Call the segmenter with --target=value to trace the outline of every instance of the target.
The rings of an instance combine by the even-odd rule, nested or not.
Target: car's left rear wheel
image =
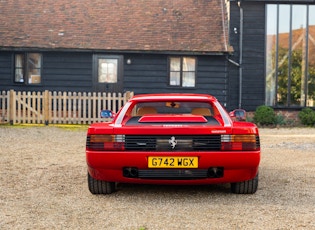
[[[115,182],[110,182],[98,180],[94,179],[88,172],[88,185],[89,191],[93,194],[110,194],[114,192],[115,190]]]
[[[257,190],[258,186],[258,182],[259,178],[258,177],[258,173],[253,179],[246,181],[234,183],[231,183],[231,192],[237,194],[254,194]]]

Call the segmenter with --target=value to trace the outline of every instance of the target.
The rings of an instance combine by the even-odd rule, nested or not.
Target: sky
[[[306,27],[307,15],[307,6],[305,5],[292,5],[292,29],[298,29],[302,27],[304,28]],[[290,14],[291,9],[290,5],[280,4],[279,7],[279,33],[288,33],[290,28]],[[277,5],[273,4],[269,4],[271,5],[267,5],[267,33],[270,34],[274,34],[276,33],[277,17]],[[309,25],[315,25],[315,5],[309,5]]]

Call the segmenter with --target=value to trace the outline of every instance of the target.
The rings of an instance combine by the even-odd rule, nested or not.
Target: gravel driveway
[[[174,229],[315,229],[315,129],[307,128],[285,129],[260,129],[261,138],[262,156],[259,185],[257,193],[253,195],[237,195],[229,193],[229,185],[189,186],[119,185],[119,191],[111,195],[92,195],[88,190],[87,185],[85,157],[85,129],[68,129],[49,126],[45,127],[16,127],[0,126],[0,187],[0,229],[129,229],[133,230]]]

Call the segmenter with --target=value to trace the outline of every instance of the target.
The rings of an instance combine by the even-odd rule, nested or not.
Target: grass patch
[[[0,127],[20,128],[35,127],[54,127],[67,130],[76,131],[80,131],[87,130],[89,126],[90,125],[86,125],[70,124],[49,124],[48,126],[44,124],[19,124],[11,125],[8,123],[4,123],[6,124],[0,124]]]
[[[68,130],[77,131],[87,130],[89,126],[90,125],[86,125],[70,124],[52,124],[48,126],[55,127]]]

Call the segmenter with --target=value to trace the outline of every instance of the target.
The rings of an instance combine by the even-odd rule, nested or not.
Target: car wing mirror
[[[241,121],[245,121],[246,119],[246,111],[243,109],[236,109],[234,110],[229,113],[230,117],[234,120]]]
[[[100,113],[100,117],[103,118],[114,118],[116,114],[112,111],[110,110],[102,110]]]

